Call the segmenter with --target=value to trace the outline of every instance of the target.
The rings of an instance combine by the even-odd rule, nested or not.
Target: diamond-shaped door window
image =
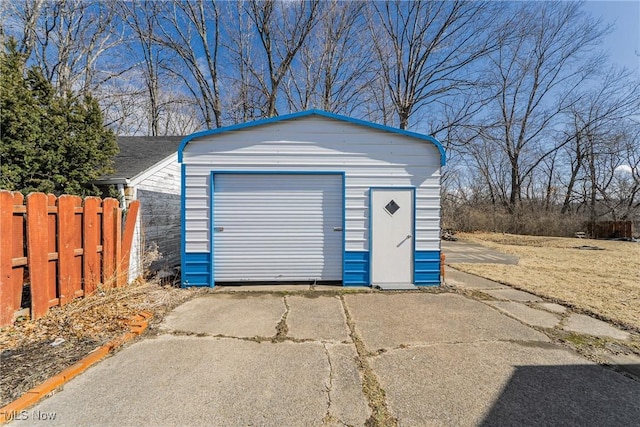
[[[384,208],[388,213],[392,215],[400,209],[399,205],[392,199]]]

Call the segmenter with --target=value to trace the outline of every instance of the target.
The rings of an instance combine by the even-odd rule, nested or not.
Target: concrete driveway
[[[512,264],[514,265],[518,263],[518,258],[486,247],[478,244],[459,240],[459,241],[441,241],[442,252],[446,255],[446,264],[459,263],[491,263]]]
[[[434,426],[546,425],[613,426],[637,425],[640,418],[640,383],[588,360],[550,340],[541,328],[536,329],[505,315],[495,307],[454,292],[338,293],[312,291],[295,294],[218,291],[183,304],[168,316],[158,330],[103,361],[66,385],[64,389],[27,411],[27,421],[16,421],[11,425],[45,425],[36,418],[39,414],[56,414],[46,425],[262,426],[322,426],[373,425]]]

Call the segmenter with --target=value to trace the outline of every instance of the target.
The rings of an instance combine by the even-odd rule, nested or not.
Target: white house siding
[[[134,231],[134,236],[132,241],[130,257],[129,262],[129,273],[128,278],[130,283],[139,277],[143,275],[143,268],[142,261],[143,251],[141,250],[140,233],[140,215],[139,213],[136,223]]]
[[[416,188],[416,262],[420,251],[439,252],[440,206],[440,154],[436,146],[428,141],[319,116],[305,117],[194,138],[185,147],[183,153],[183,166],[185,170],[185,254],[210,254],[209,221],[211,216],[210,183],[212,171],[293,171],[324,172],[333,171],[345,173],[345,257],[350,253],[364,257],[369,250],[369,188],[375,187],[412,186]]]
[[[172,267],[180,264],[180,223],[181,204],[180,200],[181,186],[180,166],[178,163],[176,154],[150,170],[131,180],[136,189],[136,197],[141,203],[140,225],[137,229],[138,234],[134,240],[141,241],[140,246],[144,245],[146,251],[155,243],[162,258],[152,264],[150,268],[155,269],[166,267]]]

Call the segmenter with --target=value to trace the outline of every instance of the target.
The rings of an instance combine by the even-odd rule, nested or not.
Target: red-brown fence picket
[[[66,304],[79,297],[91,295],[99,285],[107,287],[124,286],[128,281],[129,260],[135,225],[140,203],[136,200],[130,204],[123,231],[122,222],[123,212],[117,200],[108,198],[103,201],[96,197],[87,197],[84,201],[78,196],[63,195],[58,198],[41,193],[31,193],[25,198],[19,193],[0,191],[0,326],[10,325],[23,306],[29,307],[31,318],[36,319],[46,314],[51,307]],[[30,301],[22,301],[23,294],[30,295]],[[22,291],[27,284],[29,288],[28,294]]]

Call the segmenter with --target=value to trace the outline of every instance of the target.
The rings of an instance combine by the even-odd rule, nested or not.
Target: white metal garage
[[[321,174],[215,173],[213,179],[214,281],[219,282],[267,281],[342,281],[343,174]]]
[[[345,286],[377,286],[389,288],[440,285],[440,171],[445,162],[443,146],[432,137],[320,111],[312,110],[202,132],[185,137],[178,151],[182,180],[181,204],[182,216],[181,252],[182,286],[210,286],[232,282],[273,282],[280,283],[326,281],[339,281]]]

